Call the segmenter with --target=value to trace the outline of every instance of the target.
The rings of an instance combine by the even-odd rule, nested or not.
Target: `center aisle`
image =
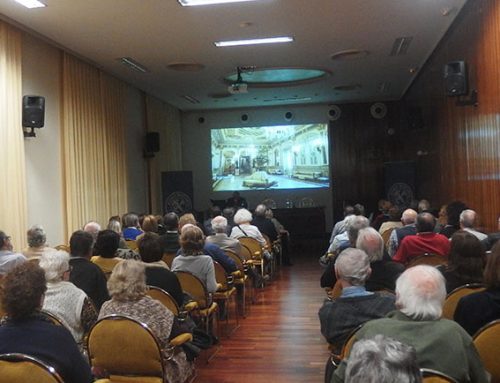
[[[240,319],[241,327],[232,334],[230,338],[221,335],[221,348],[209,364],[197,363],[198,376],[195,383],[246,383],[263,382],[321,383],[324,379],[324,367],[329,354],[327,350],[326,342],[321,335],[317,313],[326,295],[318,285],[322,270],[314,257],[309,259],[296,259],[293,267],[281,267],[276,278],[263,290],[257,290],[257,303],[252,305],[246,319]]]

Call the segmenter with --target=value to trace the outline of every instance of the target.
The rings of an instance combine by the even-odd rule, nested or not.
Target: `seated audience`
[[[389,216],[388,214],[389,210],[392,206],[392,204],[389,200],[382,199],[378,201],[378,205],[379,213],[373,220],[371,224],[371,225],[374,229],[378,231],[383,223],[389,220]]]
[[[406,236],[402,241],[393,259],[396,262],[407,264],[413,259],[426,253],[440,255],[438,256],[448,257],[450,246],[449,239],[442,235],[434,233],[435,219],[431,213],[422,213],[417,216],[416,230],[417,228],[417,234],[415,235]]]
[[[237,239],[229,237],[227,234],[227,219],[220,215],[215,217],[211,220],[211,224],[212,230],[214,234],[207,237],[205,242],[214,244],[218,246],[223,250],[229,250],[240,256],[241,252],[241,244]]]
[[[440,233],[442,229],[446,226],[447,222],[447,216],[446,212],[447,208],[447,205],[442,205],[438,213],[437,217],[437,221],[434,232],[439,233]]]
[[[21,353],[35,357],[53,367],[65,382],[80,383],[88,383],[93,382],[90,368],[87,362],[80,352],[76,343],[69,331],[64,327],[55,325],[39,313],[44,299],[44,294],[47,288],[44,271],[36,264],[31,262],[26,262],[15,267],[8,273],[3,283],[2,306],[7,314],[6,320],[0,327],[0,354],[13,353]]]
[[[353,346],[347,363],[345,383],[367,383],[371,382],[382,383],[418,383],[422,382],[422,378],[418,364],[415,349],[396,340],[379,335],[377,335],[372,339],[366,339],[356,342]]]
[[[251,224],[252,218],[252,214],[247,209],[241,208],[235,213],[234,217],[234,221],[235,225],[232,229],[230,237],[237,239],[241,237],[251,237],[255,239],[259,242],[262,247],[266,246],[266,242],[259,229],[255,226]]]
[[[346,205],[344,208],[344,218],[336,223],[332,231],[329,243],[331,244],[336,236],[345,232],[346,230],[347,218],[356,214],[354,212],[354,207],[350,205]]]
[[[136,240],[137,236],[141,235],[143,233],[140,229],[139,218],[137,214],[133,213],[126,213],[123,218],[123,229],[122,233],[125,240]]]
[[[479,240],[473,235],[465,231],[461,230],[454,233],[451,239],[451,247],[447,265],[437,267],[443,274],[446,281],[446,289],[448,293],[459,287],[469,283],[482,283],[483,279],[483,272],[486,261],[484,248]]]
[[[253,217],[251,224],[258,228],[261,233],[267,235],[272,243],[278,239],[278,234],[276,230],[274,225],[270,219],[266,218],[266,214],[267,208],[265,204],[259,204],[255,209]]]
[[[146,324],[157,338],[163,351],[164,379],[170,383],[184,383],[193,371],[193,365],[186,360],[186,355],[180,349],[172,355],[167,351],[170,338],[175,336],[174,315],[162,304],[146,295],[147,290],[144,264],[133,260],[125,260],[115,267],[108,282],[108,286],[112,299],[104,303],[99,314],[99,318],[115,314],[130,317]]]
[[[248,208],[248,206],[247,202],[245,198],[241,197],[239,192],[235,191],[234,193],[233,191],[232,197],[228,198],[226,202],[226,206],[229,207],[235,208],[236,211],[240,208]]]
[[[142,221],[141,226],[142,230],[144,233],[140,235],[142,235],[147,232],[158,233],[158,223],[156,217],[153,215],[146,215]]]
[[[395,309],[395,296],[381,295],[366,290],[365,283],[371,272],[369,259],[366,253],[359,249],[350,248],[343,251],[337,258],[335,265],[335,275],[342,285],[342,294],[339,299],[325,301],[319,312],[322,333],[329,343],[334,346],[334,352],[339,354],[350,333],[360,325],[370,320],[383,317],[389,312]]]
[[[204,241],[203,251],[205,255],[209,255],[213,260],[218,262],[224,269],[228,274],[233,272],[237,270],[237,267],[234,261],[228,256],[225,253],[218,245],[208,242]],[[191,214],[184,214],[179,221],[179,230],[181,230],[186,224],[190,224],[199,227],[193,215]],[[178,254],[181,252],[179,250]]]
[[[174,258],[171,268],[173,272],[180,271],[186,271],[191,273],[198,277],[203,282],[209,293],[214,293],[217,289],[217,283],[215,277],[215,271],[212,257],[205,255],[203,250],[205,241],[202,230],[193,224],[185,224],[181,230],[180,243],[181,247],[180,251],[180,255]]]
[[[282,264],[286,266],[293,266],[290,258],[289,243],[290,234],[285,228],[274,216],[273,212],[271,208],[267,208],[266,213],[266,218],[271,220],[279,236],[281,245],[281,250]]]
[[[475,229],[477,218],[477,214],[474,210],[466,209],[461,212],[459,218],[459,223],[461,229],[468,232],[478,238],[479,241],[483,241],[487,239],[487,235]]]
[[[11,241],[11,237],[7,235],[2,231],[0,231],[0,277],[8,273],[12,269],[18,265],[27,261],[26,257],[22,254],[13,252],[13,246]]]
[[[354,247],[356,242],[352,242],[349,236],[349,230],[352,226],[357,235],[357,230],[369,226],[369,220],[361,214],[350,215],[346,220],[346,230],[340,234],[335,237],[327,250],[327,254],[337,255],[343,250],[351,246]]]
[[[388,211],[388,215],[389,219],[381,224],[381,225],[378,231],[381,235],[386,231],[392,229],[400,228],[402,227],[401,218],[401,213],[400,209],[396,206],[392,206]]]
[[[214,234],[214,232],[212,226],[212,222],[213,218],[214,218],[221,215],[221,211],[220,207],[216,206],[212,206],[208,211],[208,218],[204,221],[203,226],[203,230],[206,236],[209,236]]]
[[[346,233],[349,240],[348,247],[355,247],[358,235],[358,231],[369,226],[369,222],[367,218],[359,215],[360,216],[354,216],[349,218],[347,225],[347,229]],[[326,269],[323,273],[321,279],[320,284],[322,288],[333,288],[336,282],[336,279],[334,269],[335,256],[337,256],[337,253],[333,256],[328,258],[327,263]]]
[[[169,270],[167,264],[162,261],[163,254],[158,235],[154,233],[145,233],[143,237],[139,240],[138,247],[141,258],[145,265],[146,283],[149,286],[159,287],[169,293],[181,308],[183,304],[183,292],[177,276]]]
[[[98,233],[93,252],[96,255],[91,258],[91,261],[99,266],[105,275],[109,275],[112,271],[116,264],[122,261],[122,259],[116,256],[116,253],[119,245],[120,237],[117,233],[111,230],[103,230]]]
[[[121,222],[119,216],[114,216],[109,219],[109,221],[107,227],[108,230],[111,230],[119,234],[120,238],[119,249],[128,249],[128,247],[123,237],[122,233],[122,229]]]
[[[234,215],[235,213],[234,208],[230,207],[227,207],[223,209],[222,214],[227,220],[228,222],[227,232],[225,232],[229,235],[231,234],[232,228],[234,225]]]
[[[43,228],[38,225],[33,225],[27,232],[27,236],[28,246],[22,252],[25,257],[29,259],[32,258],[38,259],[44,252],[49,251],[54,251],[55,249],[47,245],[46,240],[46,234]]]
[[[414,235],[417,233],[416,226],[417,212],[412,209],[407,209],[403,212],[401,220],[403,227],[397,228],[393,230],[391,234],[389,239],[388,252],[389,256],[393,257],[395,255],[398,248],[403,238],[409,235]]]
[[[417,360],[420,367],[436,370],[448,375],[460,382],[488,383],[489,379],[471,338],[463,328],[455,322],[441,318],[444,301],[446,297],[445,282],[440,272],[431,266],[419,265],[408,269],[398,278],[396,286],[396,305],[399,309],[391,313],[386,317],[367,322],[355,335],[355,339],[369,339],[379,334],[392,338],[415,348],[417,355]],[[343,361],[335,372],[332,382],[344,382],[346,362]]]
[[[429,201],[425,199],[421,199],[418,203],[418,213],[431,212],[431,208],[430,203]]]
[[[92,254],[93,237],[88,233],[80,230],[73,233],[70,239],[70,257],[69,264],[71,268],[70,276],[70,280],[74,285],[83,290],[92,301],[98,311],[102,305],[109,297],[106,285],[106,278],[100,267],[90,261]]]
[[[497,242],[493,248],[492,253],[488,256],[484,273],[484,282],[487,290],[471,294],[460,299],[457,306],[454,317],[455,321],[459,323],[472,337],[481,327],[494,320],[500,319],[500,242]]]
[[[69,282],[70,269],[69,262],[69,256],[66,252],[60,251],[53,251],[55,252],[45,253],[40,259],[39,265],[45,272],[45,276],[47,284],[43,305],[43,309],[53,314],[62,321],[65,326],[69,329],[75,340],[78,344],[82,344],[84,334],[87,333],[95,322],[97,317],[97,313],[94,306],[83,290],[79,289],[73,283]]]
[[[179,223],[179,218],[175,212],[171,212],[164,215],[165,234],[161,235],[159,239],[163,254],[164,253],[175,253],[180,249],[178,227]]]
[[[364,251],[368,256],[370,264],[371,273],[366,282],[366,289],[370,291],[376,291],[386,289],[394,291],[396,280],[404,270],[404,266],[399,263],[393,262],[390,259],[384,252],[384,246],[383,239],[379,233],[374,229],[370,227],[367,227],[359,230],[356,243],[356,248]]]
[[[459,217],[462,211],[468,209],[464,202],[458,201],[454,201],[446,206],[446,222],[445,226],[441,229],[440,233],[450,239],[454,232],[460,229]]]

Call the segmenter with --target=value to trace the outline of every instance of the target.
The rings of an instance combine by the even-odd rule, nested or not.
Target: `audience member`
[[[342,285],[342,294],[339,299],[325,301],[319,312],[322,334],[333,347],[333,351],[338,354],[351,332],[360,325],[370,320],[383,317],[389,312],[395,309],[395,297],[390,295],[380,295],[366,290],[365,283],[370,275],[371,271],[368,255],[361,249],[350,248],[343,251],[337,258],[335,265],[335,275]]]
[[[388,211],[388,215],[389,219],[381,224],[381,225],[378,231],[382,235],[385,231],[398,228],[402,228],[401,217],[401,213],[400,209],[396,206],[392,206]]]
[[[401,220],[404,227],[394,229],[391,234],[389,239],[388,252],[389,256],[393,257],[395,255],[398,248],[403,238],[409,235],[414,235],[417,233],[416,226],[417,212],[412,209],[407,209],[403,212]]]
[[[112,299],[104,303],[99,314],[99,319],[114,314],[127,316],[147,325],[159,341],[160,346],[163,351],[164,380],[173,383],[184,383],[193,372],[193,365],[187,361],[186,356],[181,349],[173,353],[168,352],[169,338],[175,336],[174,315],[162,304],[146,295],[147,288],[144,264],[131,260],[125,260],[116,266],[112,273],[108,282],[108,286]]]
[[[208,218],[204,221],[203,226],[203,230],[206,236],[209,236],[214,234],[214,232],[212,226],[212,222],[213,218],[222,215],[220,207],[216,206],[212,206],[208,211]]]
[[[28,247],[25,248],[22,252],[24,256],[28,259],[32,258],[37,259],[46,251],[54,251],[54,248],[50,247],[46,244],[46,234],[43,228],[38,225],[33,225],[27,232]]]
[[[461,229],[468,232],[478,238],[479,241],[483,241],[487,239],[487,235],[475,229],[477,214],[474,210],[466,209],[461,212],[459,218],[459,223]]]
[[[247,202],[245,198],[241,197],[239,192],[235,191],[234,193],[233,191],[232,197],[228,198],[226,202],[226,206],[228,207],[232,207],[236,209],[243,208],[248,208],[248,206]]]
[[[89,222],[85,224],[83,230],[91,234],[95,243],[98,234],[101,229],[101,228],[100,224],[94,221],[89,221]]]
[[[147,232],[158,233],[158,223],[154,215],[146,215],[143,220],[141,226],[143,232]]]
[[[379,233],[373,228],[367,227],[359,230],[356,243],[356,248],[364,251],[368,256],[370,264],[371,273],[366,282],[366,289],[370,291],[377,291],[387,289],[394,292],[396,280],[404,270],[404,266],[399,263],[393,262],[390,259],[384,252],[384,246],[383,239]]]
[[[122,233],[122,229],[121,222],[119,218],[119,216],[114,216],[109,219],[109,221],[107,227],[108,230],[111,230],[115,232],[120,235],[119,249],[129,249],[123,237]]]
[[[278,234],[276,230],[274,225],[270,219],[266,218],[266,214],[267,208],[265,204],[259,204],[255,209],[253,217],[251,224],[258,228],[261,233],[266,235],[270,239],[271,243],[278,239]]]
[[[98,233],[93,252],[95,255],[91,259],[91,261],[99,266],[105,275],[109,275],[117,264],[122,261],[122,258],[117,257],[116,254],[119,246],[120,236],[115,232],[111,230],[103,230]]]
[[[355,238],[353,243],[348,232],[352,229],[352,233],[357,235],[357,231],[362,228],[369,226],[369,222],[367,218],[362,215],[357,214],[353,215],[346,219],[346,228],[345,232],[338,235],[334,238],[327,251],[327,254],[337,255],[343,250],[351,246],[354,247],[355,245]]]
[[[204,241],[204,245],[203,250],[204,254],[209,255],[213,260],[218,262],[224,269],[228,274],[233,272],[237,270],[237,267],[234,261],[228,256],[225,253],[220,247],[215,244],[208,242]],[[179,221],[179,228],[182,232],[182,228],[187,224],[196,225],[196,220],[192,214],[184,214]],[[178,250],[178,255],[180,252]]]
[[[431,208],[430,203],[427,199],[421,199],[418,203],[418,213],[431,212]]]
[[[70,280],[74,285],[83,290],[92,301],[98,311],[102,305],[109,297],[106,285],[106,278],[100,267],[90,261],[92,254],[93,237],[88,233],[80,230],[73,233],[70,239],[70,252],[71,256],[69,262],[71,269],[70,276]]]
[[[435,219],[431,213],[422,213],[417,216],[417,220],[416,224],[417,234],[404,237],[393,259],[394,261],[406,264],[414,258],[427,253],[438,255],[444,257],[448,257],[450,246],[449,240],[443,235],[434,233]]]
[[[166,231],[165,234],[161,235],[159,239],[163,254],[164,253],[175,253],[180,249],[179,240],[179,235],[178,231],[179,223],[179,218],[176,213],[172,212],[168,212],[164,217],[164,223]]]
[[[366,339],[356,342],[353,346],[347,362],[345,383],[421,383],[422,379],[418,363],[415,349],[396,340],[379,335],[377,335],[372,339]]]
[[[227,207],[223,209],[222,214],[227,220],[228,221],[227,234],[230,235],[232,228],[234,225],[234,215],[235,213],[234,208],[230,207]]]
[[[462,327],[455,322],[441,318],[443,304],[446,296],[445,283],[444,279],[440,272],[431,266],[419,265],[408,269],[398,278],[396,286],[396,305],[399,309],[391,313],[385,318],[377,319],[366,323],[355,335],[355,339],[369,339],[379,334],[392,338],[415,348],[417,355],[417,360],[420,367],[436,370],[444,373],[461,382],[485,383],[489,381],[478,353],[473,343],[472,339]],[[343,361],[335,372],[332,382],[340,382],[344,381],[346,363]]]
[[[437,267],[442,272],[446,282],[446,289],[448,293],[459,287],[469,283],[482,283],[483,279],[483,272],[486,261],[484,248],[479,240],[473,235],[465,231],[459,230],[452,235],[451,240],[451,247],[447,265]]]
[[[468,209],[464,202],[458,201],[454,201],[446,206],[446,225],[441,229],[440,233],[450,239],[454,232],[460,229],[460,225],[459,220],[460,215],[463,210]]]
[[[382,199],[378,201],[378,205],[379,213],[373,220],[372,224],[370,225],[378,231],[383,223],[389,220],[389,216],[388,214],[389,210],[392,206],[392,204],[389,200]]]
[[[346,205],[344,208],[344,218],[336,223],[332,231],[329,243],[331,244],[336,236],[345,232],[346,230],[347,218],[354,215],[354,207],[350,205]]]
[[[349,218],[347,224],[347,231],[344,233],[347,234],[348,242],[346,247],[355,247],[359,230],[360,230],[369,226],[369,222],[367,218],[363,216],[358,215]],[[334,271],[334,263],[336,254],[328,259],[326,269],[323,274],[321,278],[320,284],[322,288],[333,288],[336,282],[336,279]],[[339,236],[335,237],[338,238]]]
[[[139,253],[145,265],[146,281],[147,285],[161,288],[170,294],[181,308],[183,304],[183,292],[179,281],[176,275],[168,269],[168,267],[166,263],[162,261],[163,252],[159,240],[159,236],[155,233],[146,233],[138,242]]]
[[[214,234],[206,238],[206,243],[210,243],[214,244],[218,246],[223,250],[229,250],[233,252],[239,256],[241,255],[241,246],[240,242],[236,239],[232,238],[227,235],[227,219],[221,215],[215,217],[211,220],[211,224],[212,230]]]
[[[246,209],[242,208],[235,213],[234,218],[235,225],[232,229],[230,237],[237,239],[241,237],[251,237],[257,240],[263,248],[267,244],[259,229],[255,226],[251,224],[252,218],[252,213]]]
[[[75,340],[78,344],[82,344],[84,335],[96,321],[97,313],[92,303],[83,290],[76,287],[73,283],[69,282],[70,269],[69,262],[69,255],[63,251],[54,251],[42,255],[39,263],[40,267],[44,270],[47,283],[47,289],[44,296],[43,309],[53,314],[62,321],[65,326],[69,329]]]
[[[483,241],[483,243],[485,246],[486,250],[487,250],[491,249],[500,238],[500,215],[497,219],[497,229],[498,231],[494,233],[490,233],[485,241]]]
[[[212,257],[205,255],[203,250],[205,242],[202,230],[198,227],[192,224],[186,224],[181,228],[180,243],[181,247],[180,251],[180,255],[174,258],[171,268],[173,272],[180,271],[186,271],[191,273],[198,277],[205,285],[209,293],[214,293],[217,289],[217,283],[215,277],[215,271]]]
[[[137,214],[133,213],[126,213],[123,218],[123,229],[122,233],[125,240],[136,240],[137,236],[141,235],[143,233],[140,229],[139,218]]]
[[[26,262],[13,268],[7,275],[3,284],[3,292],[1,296],[2,305],[7,314],[6,320],[0,327],[0,354],[15,353],[20,353],[32,356],[41,360],[55,369],[65,382],[80,383],[87,383],[94,382],[89,365],[80,352],[75,341],[69,331],[64,326],[57,326],[39,314],[44,298],[44,294],[47,288],[44,271],[36,264],[31,262]]]
[[[291,266],[293,265],[290,258],[289,244],[290,240],[290,234],[285,228],[274,216],[272,209],[268,207],[266,211],[266,218],[271,220],[271,221],[275,227],[276,231],[279,235],[281,248],[281,252],[282,264],[285,266]]]
[[[497,242],[492,249],[492,253],[488,256],[484,273],[484,282],[486,286],[486,290],[481,292],[471,294],[460,299],[457,306],[454,317],[455,321],[459,323],[472,337],[481,327],[494,320],[500,319],[500,242]]]
[[[446,226],[447,222],[447,214],[446,216],[447,205],[442,205],[438,213],[438,217],[434,232],[439,233],[440,233],[442,229]]]
[[[2,231],[0,231],[0,276],[7,274],[11,269],[20,264],[26,262],[26,257],[22,254],[13,252],[13,246],[11,241],[11,237],[7,235]]]

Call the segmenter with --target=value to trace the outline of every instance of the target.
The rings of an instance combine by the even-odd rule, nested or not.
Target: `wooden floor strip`
[[[325,296],[319,285],[319,279],[322,271],[315,258],[295,260],[295,266],[281,268],[278,276],[264,289],[259,291],[257,303],[252,306],[247,318],[240,320],[241,327],[235,331],[230,339],[221,336],[221,349],[208,365],[198,363],[198,376],[195,383],[246,383],[263,382],[319,383],[323,382],[324,367],[329,354],[327,350],[326,343],[320,332],[317,314]]]

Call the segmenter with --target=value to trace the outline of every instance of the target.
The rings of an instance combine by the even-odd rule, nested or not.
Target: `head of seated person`
[[[346,223],[346,229],[350,243],[353,248],[356,244],[358,233],[361,229],[369,226],[369,221],[366,217],[359,215],[349,217]]]
[[[371,271],[368,255],[363,250],[352,248],[348,248],[341,252],[337,258],[335,264],[335,271],[337,279],[340,280],[344,287],[351,286],[363,286],[370,275]]]
[[[475,236],[465,231],[459,230],[452,235],[450,252],[448,262],[448,270],[453,271],[463,279],[470,281],[465,283],[479,282],[478,283],[482,281],[482,276],[486,260],[485,250],[479,239]]]
[[[99,232],[101,229],[101,228],[100,224],[94,221],[88,221],[90,222],[86,223],[83,229],[86,232],[90,233],[95,241]]]
[[[418,214],[416,224],[416,228],[418,233],[431,233],[433,232],[435,227],[436,221],[435,217],[430,213],[426,212]]]
[[[145,296],[147,289],[145,271],[145,265],[140,262],[133,260],[124,260],[115,266],[108,281],[108,290],[112,299],[117,301],[124,302],[135,301]]]
[[[45,231],[42,227],[38,225],[33,225],[27,232],[27,238],[28,244],[30,248],[41,248],[45,246],[46,244],[46,235]]]
[[[254,216],[257,217],[261,218],[265,218],[267,207],[267,206],[263,204],[258,204],[254,211]]]
[[[95,245],[94,253],[104,258],[113,258],[116,256],[116,252],[119,246],[120,242],[120,235],[114,231],[110,230],[104,230],[99,232]]]
[[[125,228],[136,228],[140,227],[139,222],[139,218],[137,214],[133,213],[127,213],[123,216],[122,220],[124,229]]]
[[[161,261],[163,254],[161,245],[159,241],[159,235],[155,233],[146,232],[143,237],[139,239],[138,247],[139,253],[143,262],[148,263],[153,263]]]
[[[73,257],[77,257],[88,258],[92,255],[93,247],[93,238],[91,234],[82,230],[78,230],[73,233],[70,239],[70,252]]]
[[[228,223],[226,218],[222,216],[217,216],[212,219],[212,220],[211,224],[212,228],[216,234],[219,233],[226,233]]]
[[[368,256],[370,263],[383,260],[384,251],[384,244],[382,236],[375,229],[371,227],[367,227],[359,230],[356,242],[356,248],[363,250]]]
[[[205,242],[204,234],[200,228],[195,225],[191,224],[187,224],[182,227],[179,242],[182,250],[182,254],[186,256],[195,255],[200,255],[204,254],[203,250]]]
[[[394,383],[417,383],[422,382],[415,349],[396,340],[381,335],[377,335],[372,339],[364,339],[359,341],[354,344],[349,356],[346,369],[346,383],[364,383],[371,382]]]
[[[146,215],[143,220],[142,223],[142,230],[145,232],[150,232],[157,233],[158,231],[158,222],[155,216],[153,215]]]
[[[69,254],[63,251],[53,251],[43,254],[39,263],[40,267],[45,271],[45,278],[48,283],[56,283],[69,280],[69,274],[70,270],[69,265]]]
[[[177,231],[178,229],[179,223],[179,219],[178,215],[174,212],[170,212],[164,215],[164,225],[166,230],[169,231]]]
[[[179,225],[179,231],[182,231],[182,229],[185,225],[189,224],[193,225],[197,225],[197,223],[196,219],[192,213],[185,213],[187,214],[183,214],[179,219],[179,222],[178,227]]]
[[[3,285],[2,298],[2,304],[3,308],[6,312],[8,319],[14,321],[20,321],[29,317],[37,313],[42,308],[44,295],[47,289],[46,282],[45,273],[43,269],[35,263],[31,262],[26,262],[17,266],[6,275]]]
[[[234,216],[234,220],[235,224],[239,225],[246,224],[250,224],[253,218],[251,212],[244,208],[242,208],[237,211]]]

